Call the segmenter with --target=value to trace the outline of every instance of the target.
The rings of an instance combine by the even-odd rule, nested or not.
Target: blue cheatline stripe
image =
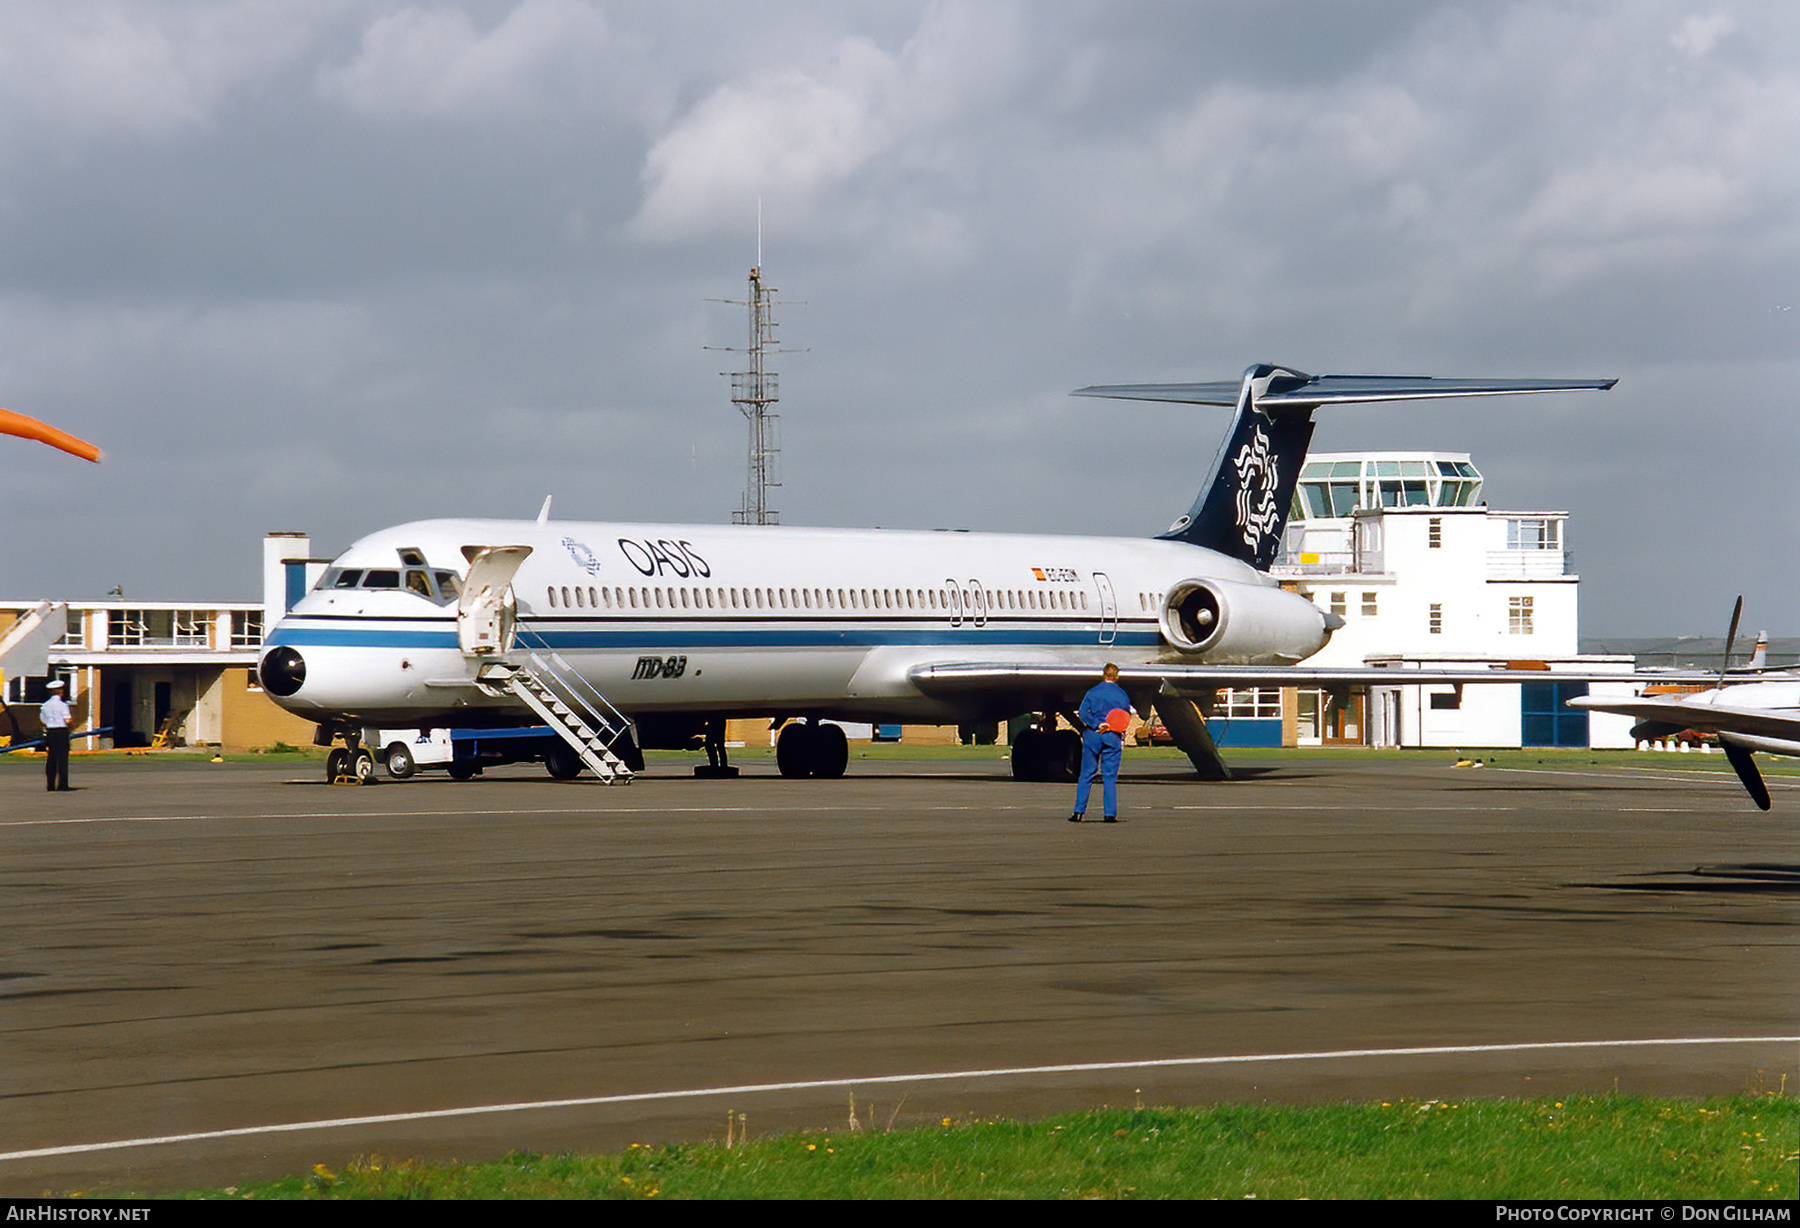
[[[521,626],[521,636],[559,650],[667,651],[706,648],[793,648],[816,647],[869,648],[891,645],[939,645],[962,648],[991,645],[1043,647],[1158,647],[1162,640],[1157,632],[1120,629],[1111,645],[1101,645],[1093,628],[924,628],[853,626],[836,628],[814,626],[790,627],[763,625],[740,628],[694,627],[664,623],[656,626],[582,627],[551,630],[532,625]],[[389,648],[457,648],[455,631],[411,629],[382,626],[320,626],[284,623],[268,639],[266,645]]]
[[[441,648],[458,648],[459,642],[455,632],[375,627],[325,627],[285,625],[276,629],[265,642],[265,647],[294,646]]]

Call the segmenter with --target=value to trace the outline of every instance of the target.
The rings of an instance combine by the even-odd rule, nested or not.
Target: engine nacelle
[[[1203,654],[1207,660],[1221,664],[1272,664],[1297,662],[1315,653],[1328,641],[1331,631],[1326,615],[1308,599],[1278,588],[1211,579],[1188,579],[1173,586],[1162,603],[1161,628],[1166,641],[1182,653]]]

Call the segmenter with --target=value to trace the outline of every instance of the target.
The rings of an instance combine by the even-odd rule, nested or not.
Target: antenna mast
[[[732,381],[732,400],[748,422],[748,473],[741,509],[733,513],[733,524],[779,524],[779,514],[770,504],[770,489],[780,486],[775,464],[779,451],[777,428],[779,417],[768,409],[779,400],[777,374],[765,369],[766,354],[776,352],[776,323],[771,313],[773,288],[763,285],[759,265],[749,270],[747,305],[749,329],[747,346],[748,370],[728,373]]]

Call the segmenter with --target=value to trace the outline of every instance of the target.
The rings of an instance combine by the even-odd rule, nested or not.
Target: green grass
[[[429,1164],[368,1158],[271,1183],[186,1193],[183,1197],[252,1199],[683,1198],[1169,1198],[1796,1199],[1800,1155],[1800,1112],[1794,1099],[1776,1095],[1745,1095],[1701,1102],[1613,1095],[1533,1100],[1408,1101],[1312,1107],[1257,1106],[1099,1111],[1028,1123],[997,1121],[950,1122],[912,1130],[789,1134],[729,1147],[718,1143],[631,1147],[619,1154],[583,1157],[516,1154],[485,1164]]]

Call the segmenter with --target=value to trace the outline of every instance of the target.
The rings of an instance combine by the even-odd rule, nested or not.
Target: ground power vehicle
[[[369,748],[370,774],[377,758],[389,777],[396,780],[410,779],[422,770],[444,770],[452,779],[466,780],[480,774],[485,767],[522,762],[541,762],[554,779],[571,779],[580,773],[580,760],[556,732],[547,726],[523,726],[506,728],[365,729],[362,746]]]

